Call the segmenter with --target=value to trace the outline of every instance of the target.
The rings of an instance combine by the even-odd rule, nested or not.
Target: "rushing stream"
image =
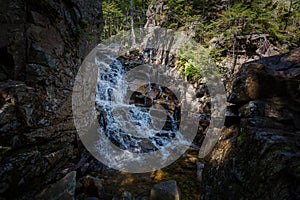
[[[180,105],[175,95],[167,88],[158,84],[153,83],[149,79],[147,84],[139,87],[139,91],[130,91],[130,83],[124,77],[126,72],[120,61],[116,59],[109,64],[104,62],[98,62],[99,70],[96,94],[96,102],[97,108],[100,113],[100,118],[99,122],[101,126],[101,130],[115,145],[124,150],[128,150],[135,153],[146,153],[160,149],[171,141],[175,136],[179,138]],[[184,140],[181,140],[181,145],[185,143]]]

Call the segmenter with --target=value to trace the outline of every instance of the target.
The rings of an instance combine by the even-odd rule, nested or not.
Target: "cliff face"
[[[206,165],[203,175],[203,188],[202,199],[229,199],[233,198],[240,199],[298,199],[300,194],[299,189],[299,172],[300,167],[299,163],[300,157],[299,153],[300,109],[300,104],[299,100],[300,94],[299,82],[300,73],[299,69],[300,57],[300,49],[298,48],[289,53],[266,58],[255,61],[244,63],[236,75],[232,78],[228,100],[232,104],[228,110],[228,115],[226,119],[226,127],[223,128],[222,135],[218,143],[210,155],[205,158]]]
[[[102,14],[101,1],[63,0],[58,1],[50,0],[19,0],[15,1],[1,1],[0,16],[1,21],[0,40],[0,151],[0,196],[10,198],[18,196],[25,192],[33,195],[33,191],[39,191],[41,187],[60,178],[75,167],[68,161],[76,156],[77,149],[76,134],[72,119],[71,101],[72,85],[78,69],[82,61],[87,54],[98,42],[102,26]]]

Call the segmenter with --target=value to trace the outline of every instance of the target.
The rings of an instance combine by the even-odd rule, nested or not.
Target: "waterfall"
[[[97,63],[99,67],[96,91],[96,106],[99,113],[100,133],[104,133],[109,140],[123,150],[127,150],[136,153],[146,153],[160,149],[167,144],[179,133],[178,128],[180,117],[180,106],[171,107],[177,100],[175,95],[170,95],[171,91],[158,84],[152,83],[150,79],[147,84],[140,88],[140,91],[131,91],[131,96],[128,96],[130,84],[124,77],[126,72],[120,61],[116,59],[110,59],[109,63],[101,61]],[[104,150],[99,148],[99,151]]]
[[[199,155],[203,157],[208,154],[217,142],[224,119],[224,112],[226,105],[226,95],[223,84],[217,72],[211,64],[205,62],[209,59],[202,59],[197,57],[200,48],[182,33],[177,33],[171,30],[155,28],[147,30],[140,30],[136,36],[140,46],[129,54],[130,48],[130,34],[124,33],[108,40],[94,48],[84,61],[76,78],[73,89],[72,106],[76,128],[84,145],[97,159],[110,167],[134,173],[148,172],[168,165],[178,159],[189,147],[197,134],[200,120],[205,121],[210,120],[209,126],[206,130],[204,142],[199,151]],[[178,49],[183,45],[188,46],[184,49],[193,50],[196,61],[203,60],[203,62],[194,62],[200,66],[211,97],[211,115],[204,115],[199,112],[199,101],[195,94],[195,88],[187,82],[172,63]]]

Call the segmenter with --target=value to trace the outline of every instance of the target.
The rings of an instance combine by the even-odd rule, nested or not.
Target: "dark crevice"
[[[13,75],[15,70],[14,67],[14,61],[13,56],[9,53],[8,52],[7,46],[0,48],[0,81],[4,81],[6,80],[13,79]]]

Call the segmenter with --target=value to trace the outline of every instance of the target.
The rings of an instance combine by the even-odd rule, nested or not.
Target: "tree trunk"
[[[286,30],[288,23],[288,22],[290,15],[292,7],[292,5],[293,1],[291,0],[290,1],[290,5],[288,13],[288,15],[285,20],[285,23],[284,30]]]
[[[131,22],[131,31],[132,43],[132,47],[135,47],[136,45],[136,39],[134,31],[134,26],[133,11],[133,0],[130,0],[130,8]]]

